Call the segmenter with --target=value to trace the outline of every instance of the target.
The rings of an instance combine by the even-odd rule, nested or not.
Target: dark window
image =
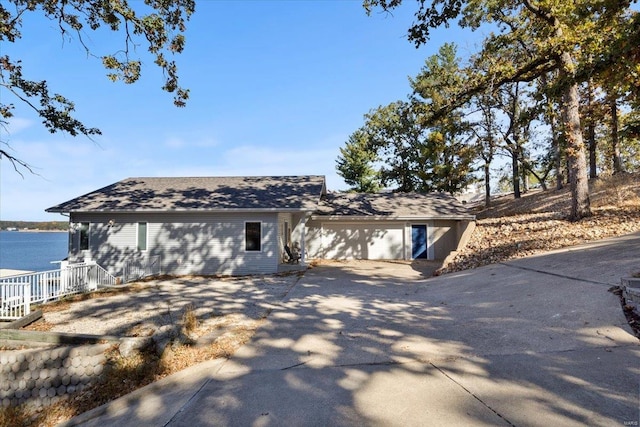
[[[90,223],[86,222],[82,222],[80,225],[80,250],[88,250],[89,248],[89,229]]]
[[[139,223],[138,224],[138,250],[145,251],[147,250],[147,223],[145,222],[141,222]]]
[[[261,251],[261,222],[245,222],[245,251]]]

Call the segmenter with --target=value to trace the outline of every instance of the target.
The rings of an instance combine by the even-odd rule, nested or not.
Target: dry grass
[[[198,325],[198,320],[195,313],[194,305],[190,304],[185,307],[182,318],[183,329],[185,334],[191,334],[197,329]]]
[[[568,189],[529,192],[520,199],[514,199],[510,196],[503,196],[494,200],[490,209],[476,208],[477,227],[466,247],[449,263],[438,271],[438,275],[518,258],[610,237],[615,237],[640,231],[640,174],[622,174],[610,177],[602,177],[590,182],[590,195],[593,216],[574,222],[567,220],[570,209],[570,194]]]
[[[28,325],[23,328],[25,330],[40,331],[44,332],[52,330],[55,325],[45,320],[45,318],[43,317]]]
[[[228,358],[252,337],[263,320],[258,320],[247,324],[231,327],[211,344],[202,346],[177,343],[167,347],[161,357],[150,350],[137,353],[129,357],[121,357],[116,345],[108,351],[105,373],[101,382],[73,395],[68,399],[49,406],[45,410],[33,411],[23,405],[0,409],[0,426],[53,426],[151,383],[189,367],[205,361],[220,358]],[[189,311],[185,311],[185,316],[192,317],[193,308]],[[199,324],[195,319],[195,325]]]
[[[135,282],[129,285],[117,287],[100,289],[92,292],[82,293],[61,298],[60,300],[49,302],[34,307],[34,309],[40,309],[44,313],[62,311],[68,310],[72,303],[82,301],[118,295],[138,292],[144,289],[148,286],[145,281]]]
[[[205,319],[198,319],[197,309],[192,303],[184,307],[180,323],[182,335],[166,348],[162,355],[158,356],[153,349],[146,349],[129,357],[122,357],[117,346],[113,346],[108,352],[103,376],[100,382],[43,409],[35,410],[25,405],[0,409],[0,426],[54,426],[62,422],[181,370],[205,361],[220,358],[229,358],[236,350],[250,339],[265,318],[252,319],[241,313],[234,313],[223,315],[209,313]],[[97,292],[90,296],[77,296],[45,306],[47,312],[59,311],[69,309],[73,303],[93,298],[114,295],[121,292]],[[137,324],[128,331],[127,336],[149,336],[157,329],[150,324]],[[50,330],[54,325],[41,319],[27,328],[34,330]],[[141,289],[138,285],[125,289],[125,293]],[[211,340],[197,341],[201,337],[205,337],[214,332]]]
[[[33,414],[28,411],[24,406],[20,405],[21,406],[12,406],[5,408],[0,409],[0,426],[5,427],[11,427],[29,425],[34,425],[33,422],[36,421],[33,417]]]
[[[570,192],[568,186],[560,190],[550,190],[544,191],[536,190],[525,193],[521,199],[513,199],[511,195],[501,196],[492,200],[492,206],[487,209],[480,206],[476,207],[476,213],[479,219],[505,217],[522,214],[555,213],[567,218],[570,210]],[[604,208],[636,208],[640,206],[640,174],[620,174],[612,176],[603,176],[589,182],[591,206],[596,210]]]

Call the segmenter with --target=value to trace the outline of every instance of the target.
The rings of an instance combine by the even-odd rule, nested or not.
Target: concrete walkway
[[[321,426],[384,425],[413,426],[436,425],[594,426],[637,425],[640,420],[640,346],[627,324],[617,296],[608,291],[620,278],[640,269],[640,235],[636,234],[511,262],[430,279],[408,264],[366,262],[317,267],[307,272],[270,316],[267,324],[228,361],[212,361],[188,369],[72,420],[68,425],[167,426]]]

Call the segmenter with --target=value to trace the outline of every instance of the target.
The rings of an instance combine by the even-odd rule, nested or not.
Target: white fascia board
[[[310,213],[314,210],[291,208],[272,208],[252,209],[235,208],[231,209],[166,209],[162,210],[150,209],[117,210],[72,210],[68,213],[83,213],[87,214],[96,213],[108,213],[112,214],[125,213],[129,214],[134,213],[216,213],[266,213],[289,212],[303,212]]]
[[[418,217],[396,216],[362,216],[340,215],[312,215],[311,220],[330,221],[339,221],[343,222],[348,221],[420,221],[445,220],[476,220],[475,215],[455,215],[433,216]]]

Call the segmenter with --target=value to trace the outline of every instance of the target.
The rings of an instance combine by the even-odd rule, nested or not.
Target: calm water
[[[0,231],[0,268],[34,271],[42,271],[55,269],[59,268],[59,264],[51,264],[51,261],[59,261],[66,258],[68,250],[68,232],[22,232]]]

